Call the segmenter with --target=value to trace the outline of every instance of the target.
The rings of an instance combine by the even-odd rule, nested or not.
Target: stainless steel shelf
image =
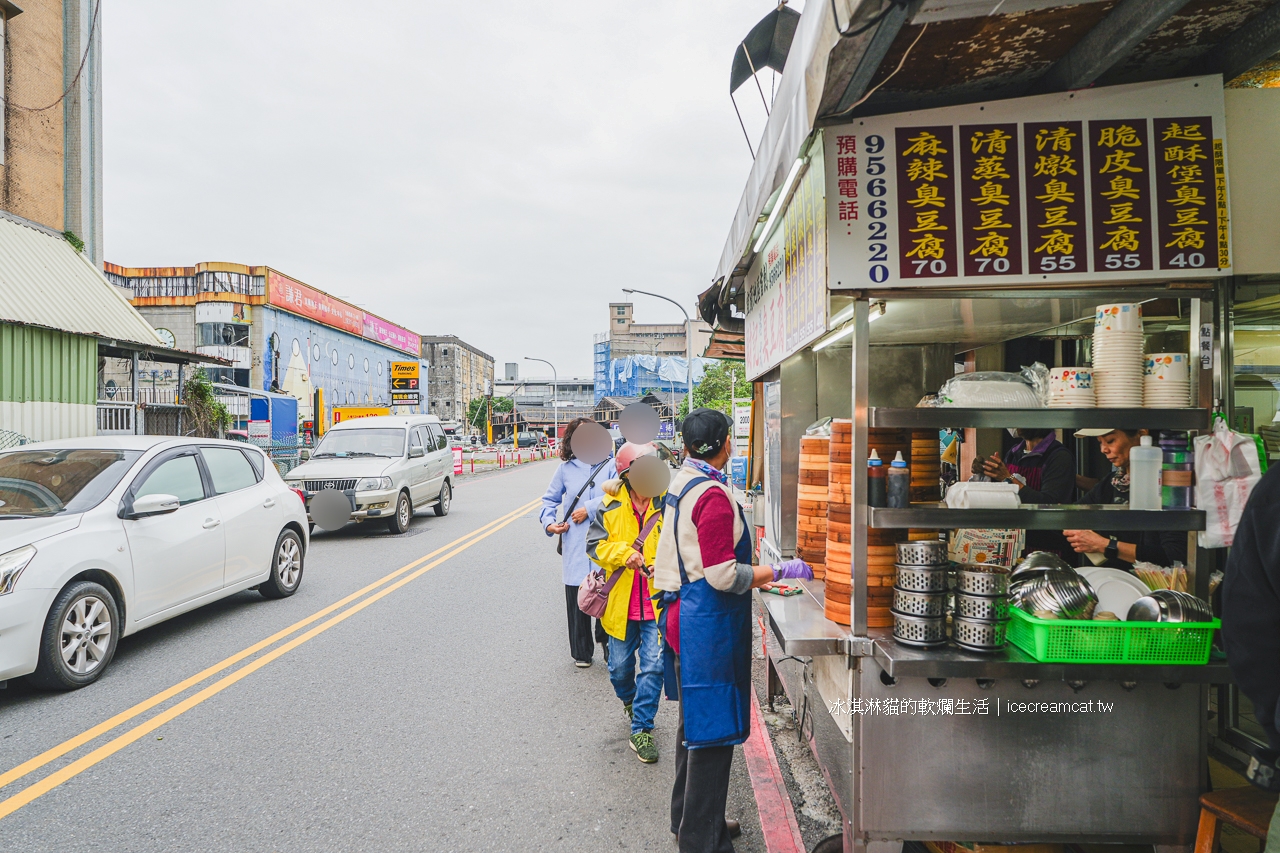
[[[1208,429],[1209,410],[1195,408],[1173,409],[1126,408],[1120,409],[983,409],[952,407],[903,408],[871,407],[868,411],[868,426],[875,428],[941,429],[946,428],[1005,428],[1009,427],[1081,429],[1085,428],[1156,429],[1187,431]]]
[[[992,653],[970,652],[951,646],[929,649],[911,647],[894,641],[890,629],[872,629],[868,633],[874,644],[873,658],[888,675],[895,678],[917,677],[937,678],[1008,679],[1055,681],[1119,681],[1202,684],[1232,683],[1230,671],[1225,661],[1212,661],[1205,665],[1081,664],[1039,663],[1013,645]]]
[[[816,590],[808,590],[804,593],[785,597],[764,593],[757,593],[768,618],[770,627],[786,655],[813,656],[849,654],[851,633],[849,629],[825,618],[823,605],[815,596],[821,593],[822,584],[815,583]]]
[[[922,503],[903,509],[868,507],[868,526],[885,529],[922,528],[992,528],[1042,530],[1080,529],[1138,531],[1197,531],[1205,529],[1205,513],[1200,510],[1131,510],[1125,505],[1041,505],[1025,504],[1015,509],[951,509],[940,503]]]

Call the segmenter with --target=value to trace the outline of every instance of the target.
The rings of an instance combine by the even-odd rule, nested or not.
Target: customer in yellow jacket
[[[620,448],[614,461],[620,480],[608,482],[585,539],[588,556],[606,571],[606,584],[611,584],[607,605],[601,623],[609,638],[608,662],[612,684],[631,721],[630,745],[642,763],[656,763],[658,755],[652,732],[663,681],[663,656],[657,620],[660,611],[653,600],[652,567],[659,541],[665,491],[671,472],[658,458],[656,445],[626,443]]]

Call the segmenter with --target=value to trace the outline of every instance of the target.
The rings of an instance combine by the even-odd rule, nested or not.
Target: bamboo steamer
[[[929,430],[919,430],[911,433],[912,460],[911,465],[911,501],[916,502],[937,501],[941,499],[941,488],[940,483],[941,471],[940,442],[936,432]]]
[[[825,601],[824,610],[824,614],[826,618],[835,623],[847,626],[851,625],[850,608],[850,604],[846,601],[838,601],[828,596]]]
[[[797,556],[810,565],[816,579],[825,579],[827,558],[827,533],[829,445],[829,438],[822,436],[803,436],[800,440],[799,484],[797,490]]]

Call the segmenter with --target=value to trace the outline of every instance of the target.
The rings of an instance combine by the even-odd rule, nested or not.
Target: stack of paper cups
[[[1189,404],[1190,383],[1189,378],[1189,356],[1184,353],[1158,353],[1147,355],[1144,371],[1144,406],[1148,408],[1186,408]]]
[[[1095,326],[1093,338],[1093,366],[1092,377],[1097,408],[1135,408],[1143,405],[1144,398],[1142,321],[1138,304],[1127,303],[1098,306],[1095,312]]]
[[[1052,408],[1092,408],[1096,406],[1092,371],[1087,368],[1063,367],[1051,369],[1049,376],[1050,397],[1048,406]]]

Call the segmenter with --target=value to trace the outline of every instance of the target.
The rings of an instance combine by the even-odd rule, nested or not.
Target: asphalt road
[[[14,681],[0,696],[0,851],[357,851],[674,850],[667,807],[673,773],[675,706],[663,701],[657,720],[658,765],[639,764],[627,743],[629,727],[600,659],[590,670],[575,669],[568,653],[559,560],[527,504],[539,497],[555,465],[549,461],[462,481],[448,518],[421,513],[405,536],[391,536],[378,526],[315,535],[299,593],[280,602],[244,592],[121,641],[112,668],[96,685],[70,694],[41,693]],[[762,850],[755,805],[739,753],[728,812],[745,823],[738,851]],[[412,563],[415,567],[290,632],[284,630]],[[189,678],[193,683],[137,713],[129,710]],[[257,644],[262,647],[203,679],[192,677]],[[503,526],[422,558],[513,512]],[[56,758],[31,760],[105,722]]]

